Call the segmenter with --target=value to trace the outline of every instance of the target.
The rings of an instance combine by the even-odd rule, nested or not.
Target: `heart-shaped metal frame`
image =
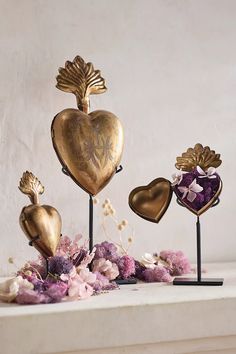
[[[173,189],[178,200],[180,204],[188,209],[193,213],[198,216],[199,216],[212,207],[215,202],[218,198],[222,190],[222,188],[223,184],[221,179],[220,178],[220,183],[219,188],[215,194],[210,201],[199,210],[196,210],[192,208],[187,204],[185,203],[183,199],[179,198],[179,197],[175,191],[174,189]]]
[[[165,178],[159,177],[151,182],[146,186],[140,186],[132,190],[129,195],[129,205],[132,210],[139,216],[146,220],[156,223],[158,223],[165,213],[169,206],[172,197],[173,191],[171,186],[171,182]],[[151,202],[148,207],[144,211],[143,205],[144,203],[148,204],[148,199],[153,201],[151,206]],[[155,206],[156,208],[153,212],[153,202],[156,198],[156,204]],[[144,194],[148,194],[145,199]],[[162,192],[162,195],[159,193]],[[147,201],[143,200],[146,199]],[[156,195],[153,194],[156,193]],[[155,214],[155,216],[152,215]]]

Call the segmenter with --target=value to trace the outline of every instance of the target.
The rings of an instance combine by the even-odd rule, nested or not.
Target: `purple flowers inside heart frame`
[[[221,191],[222,186],[222,182],[220,177],[216,171],[215,167],[210,167],[205,171],[199,166],[198,166],[189,172],[179,171],[173,175],[174,182],[173,180],[172,186],[175,193],[180,202],[189,209],[196,214],[199,215],[205,211],[214,204],[214,203]]]

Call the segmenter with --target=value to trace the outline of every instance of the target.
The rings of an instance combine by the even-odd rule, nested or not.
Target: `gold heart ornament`
[[[90,195],[95,195],[105,187],[111,179],[120,163],[123,147],[124,134],[122,126],[118,118],[112,113],[102,110],[97,110],[89,113],[89,95],[101,93],[106,90],[104,79],[100,75],[100,70],[94,70],[92,63],[85,63],[81,57],[77,56],[73,62],[67,61],[64,68],[59,68],[59,74],[57,78],[57,88],[76,95],[77,101],[78,109],[66,109],[56,115],[52,123],[51,130],[53,146],[60,161],[63,167],[74,181],[76,183]]]
[[[174,184],[173,189],[177,197],[179,204],[185,207],[197,216],[199,216],[215,204],[222,190],[222,181],[215,169],[220,166],[222,162],[220,158],[220,154],[218,154],[208,146],[203,147],[203,144],[198,143],[192,148],[188,148],[186,152],[182,153],[182,155],[176,158],[176,168],[185,172],[182,176],[178,184]],[[203,189],[198,193],[193,201],[188,200],[188,192],[185,196],[181,191],[181,187],[185,187],[185,182],[187,179],[188,184],[195,179],[197,184]],[[198,172],[199,166],[203,170],[203,175]],[[209,172],[209,168],[214,173],[208,176]]]
[[[20,226],[30,242],[29,244],[33,246],[41,253],[43,257],[47,258],[55,255],[60,240],[61,230],[61,218],[57,210],[51,206],[39,204],[39,194],[43,194],[44,188],[39,180],[30,172],[26,171],[21,178],[19,188],[24,194],[28,195],[32,203],[32,204],[23,208],[20,215]]]
[[[138,187],[131,191],[129,198],[129,206],[136,214],[145,219],[152,222],[158,223],[168,208],[172,197],[172,189],[170,181],[164,178],[157,178],[150,183],[146,186],[142,186]]]
[[[209,202],[205,204],[199,209],[194,208],[193,203],[189,203],[189,202],[182,199],[181,198],[175,187],[174,190],[174,191],[178,199],[178,203],[186,208],[196,215],[199,216],[205,212],[210,208],[215,205],[218,204],[217,200],[222,190],[222,182],[220,178],[219,185],[219,186],[216,192],[213,196],[209,201]]]

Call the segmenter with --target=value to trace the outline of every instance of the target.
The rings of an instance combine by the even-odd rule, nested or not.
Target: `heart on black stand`
[[[183,173],[181,178],[179,182],[172,187],[177,197],[181,203],[183,205],[196,215],[200,216],[204,212],[208,210],[215,202],[218,198],[221,192],[222,188],[222,182],[220,176],[216,173],[209,175],[206,173],[200,173],[197,167],[192,172]]]

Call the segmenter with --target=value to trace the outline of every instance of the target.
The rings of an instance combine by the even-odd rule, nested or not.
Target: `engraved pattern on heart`
[[[123,149],[123,128],[118,118],[113,114],[109,112],[101,110],[96,111],[86,114],[76,109],[67,109],[60,112],[54,119],[51,126],[53,146],[63,167],[65,167],[72,178],[78,185],[91,195],[96,195],[99,191],[105,187],[115,173],[116,169],[119,165]]]
[[[76,183],[90,195],[95,195],[105,187],[115,173],[120,162],[123,146],[124,139],[122,126],[118,118],[112,113],[103,110],[99,110],[89,113],[90,102],[89,95],[103,93],[107,90],[104,79],[101,75],[100,70],[95,70],[92,63],[86,63],[80,56],[76,56],[72,62],[67,61],[64,68],[59,68],[59,74],[57,77],[57,88],[66,92],[73,93],[76,97],[78,109],[67,109],[57,114],[52,123],[51,131],[54,148],[63,167],[74,181]]]
[[[142,186],[138,187],[131,191],[129,198],[129,205],[134,212],[141,217],[149,221],[153,222],[158,223],[168,208],[172,197],[172,189],[170,181],[161,177],[154,180],[146,186]]]

